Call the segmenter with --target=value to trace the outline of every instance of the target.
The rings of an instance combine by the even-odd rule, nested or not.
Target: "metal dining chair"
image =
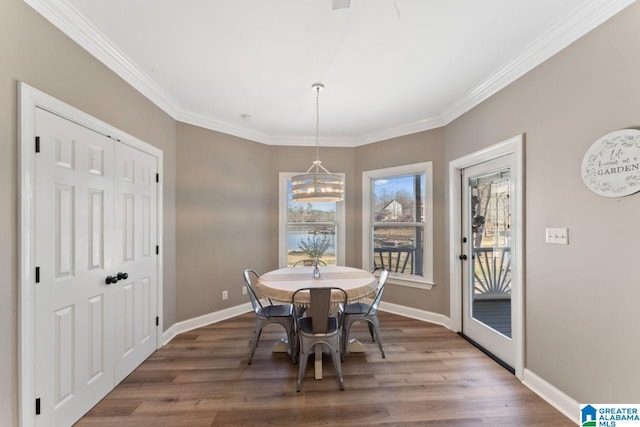
[[[260,338],[262,329],[269,324],[280,324],[286,331],[288,340],[289,348],[288,352],[291,356],[294,365],[297,361],[296,342],[295,329],[292,308],[291,304],[274,305],[269,299],[269,305],[263,305],[260,300],[253,286],[253,282],[260,276],[253,269],[248,269],[243,272],[246,288],[252,304],[255,317],[254,335],[251,350],[248,362],[250,366]]]
[[[389,275],[389,270],[382,269],[379,277],[376,294],[371,304],[359,302],[348,304],[344,307],[343,314],[342,344],[344,350],[342,354],[342,361],[345,355],[349,341],[349,335],[352,324],[358,321],[366,321],[373,341],[377,341],[379,347],[383,358],[386,358],[384,351],[379,327],[379,323],[377,315],[377,309],[382,297],[385,285]]]
[[[329,348],[335,368],[340,390],[344,390],[341,362],[341,325],[342,315],[335,316],[331,315],[332,297],[333,292],[333,301],[342,306],[346,306],[347,294],[342,288],[326,287],[324,288],[303,288],[294,292],[292,301],[299,351],[299,368],[296,391],[300,392],[306,371],[307,364],[310,351],[317,344],[321,344]]]

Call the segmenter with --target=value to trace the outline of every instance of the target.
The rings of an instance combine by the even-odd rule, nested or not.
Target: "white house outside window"
[[[281,172],[279,179],[279,206],[280,231],[279,242],[279,267],[289,267],[302,263],[309,262],[310,258],[301,248],[303,242],[308,243],[312,241],[327,241],[329,246],[320,260],[328,265],[344,265],[345,217],[344,202],[314,203],[292,201],[291,184],[291,177],[300,173],[287,173]]]
[[[363,267],[371,269],[381,267],[389,269],[393,283],[422,288],[430,288],[433,284],[433,237],[432,194],[432,162],[422,163],[363,172]]]

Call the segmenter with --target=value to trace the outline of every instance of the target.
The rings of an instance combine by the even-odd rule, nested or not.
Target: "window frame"
[[[424,226],[423,276],[406,274],[390,273],[389,282],[398,285],[423,289],[431,289],[435,284],[433,280],[433,164],[432,161],[372,170],[362,171],[362,265],[364,269],[373,269],[373,225],[381,223],[373,221],[374,208],[372,206],[373,199],[372,195],[374,179],[389,178],[410,175],[425,174],[424,203],[424,215],[425,219]],[[389,225],[397,225],[397,223],[389,223]]]
[[[279,219],[278,258],[279,269],[287,267],[287,241],[288,219],[288,184],[293,176],[300,174],[304,172],[279,172],[279,211],[278,215]],[[345,265],[346,253],[345,255],[346,241],[346,223],[345,200],[336,203],[336,225],[337,229],[336,236],[336,265]],[[346,178],[344,173],[333,173],[337,175],[341,175],[346,185]]]

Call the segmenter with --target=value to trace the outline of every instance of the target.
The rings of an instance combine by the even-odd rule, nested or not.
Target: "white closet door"
[[[111,390],[114,384],[113,341],[114,296],[104,278],[113,271],[113,166],[114,142],[104,136],[41,109],[36,109],[36,134],[40,139],[40,153],[35,155],[35,260],[39,270],[39,282],[35,286],[35,313],[36,351],[35,382],[36,394],[40,399],[41,415],[36,418],[38,425],[57,426],[71,425]]]
[[[116,293],[115,316],[117,330],[115,347],[116,383],[118,383],[149,356],[156,348],[157,284],[157,257],[156,253],[157,237],[157,186],[156,182],[157,158],[123,144],[117,144],[115,151],[115,265],[119,272],[126,273],[127,278],[118,282],[115,286]]]

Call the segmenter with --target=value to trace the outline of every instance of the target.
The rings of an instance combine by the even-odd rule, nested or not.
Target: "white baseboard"
[[[207,314],[176,323],[166,330],[163,334],[163,345],[168,344],[176,335],[227,319],[252,311],[252,305],[248,302],[243,304]]]
[[[179,334],[246,313],[252,310],[250,303],[246,303],[241,305],[214,312],[176,323],[167,329],[163,334],[163,345],[167,344]],[[388,312],[411,318],[436,324],[449,328],[449,318],[441,314],[431,312],[386,302],[381,302],[379,310]]]
[[[522,383],[543,399],[554,407],[576,424],[580,426],[580,404],[569,396],[558,389],[531,371],[525,368]]]
[[[386,302],[382,301],[379,307],[380,310],[410,318],[440,325],[449,328],[449,317],[436,313]]]
[[[163,332],[162,342],[162,346],[163,346],[167,344],[177,335],[176,328],[176,324],[173,324],[173,325]]]

